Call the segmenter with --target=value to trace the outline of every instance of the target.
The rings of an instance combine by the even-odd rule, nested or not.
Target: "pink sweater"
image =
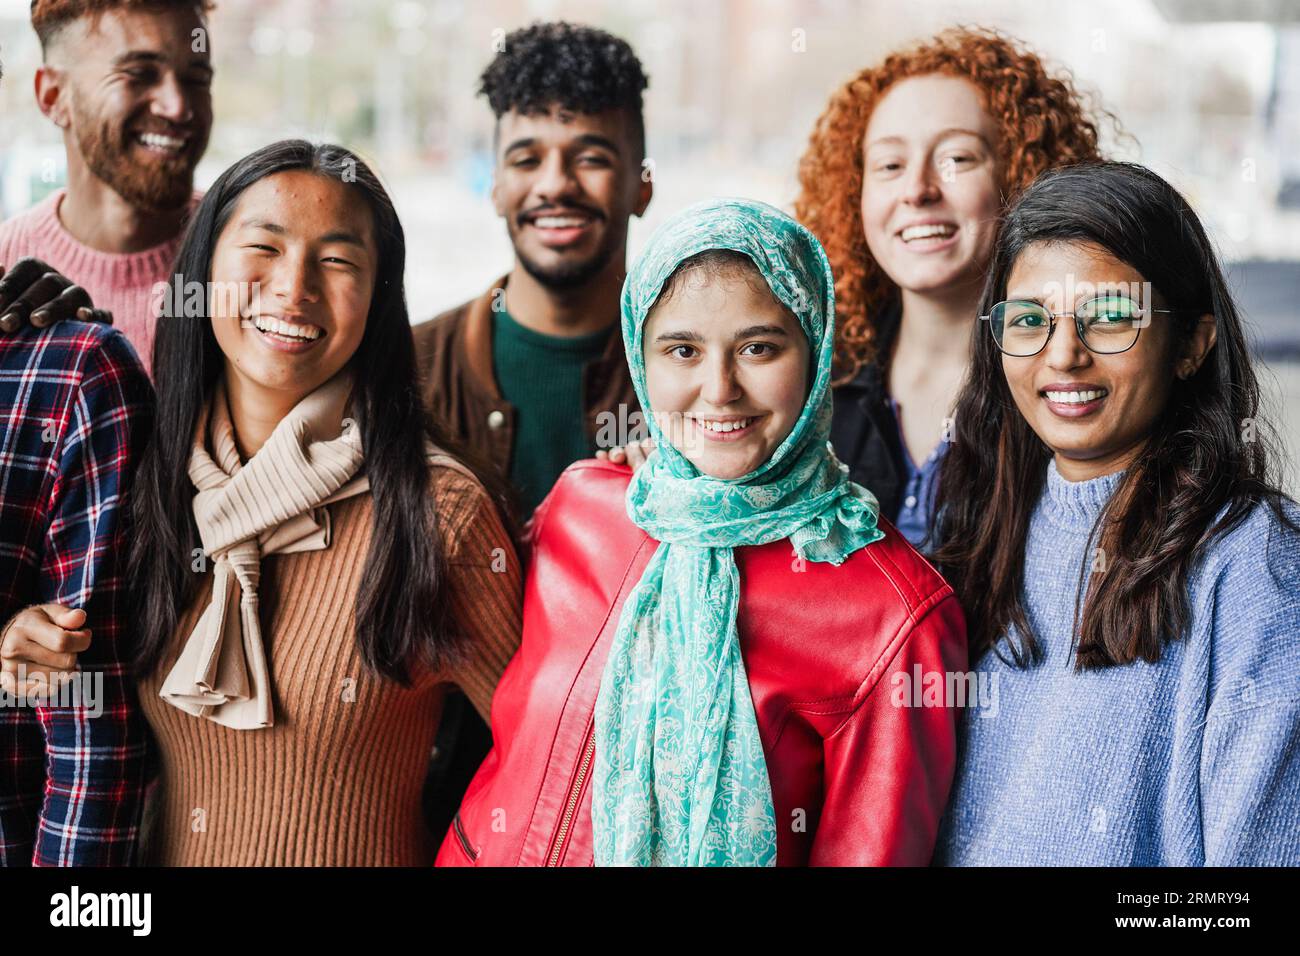
[[[120,254],[99,251],[82,244],[63,227],[57,211],[66,191],[61,189],[30,209],[0,224],[0,264],[7,268],[23,256],[34,256],[44,260],[88,292],[96,307],[112,311],[114,327],[122,332],[137,352],[146,370],[150,370],[156,316],[152,312],[153,288],[156,283],[170,281],[173,263],[183,235],[138,253]],[[196,193],[191,208],[192,213],[202,195]]]

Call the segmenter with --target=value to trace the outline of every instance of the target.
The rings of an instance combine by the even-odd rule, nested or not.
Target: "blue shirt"
[[[933,505],[939,467],[948,446],[946,441],[939,442],[920,467],[915,464],[904,441],[898,403],[891,396],[888,400],[898,427],[907,475],[899,511],[895,524],[900,533],[915,547],[920,549],[928,534],[928,526]]]
[[[1073,616],[1079,571],[1098,562],[1086,551],[1092,523],[1121,480],[1120,473],[1084,482],[1068,482],[1051,466],[1028,532],[1024,597],[1027,615],[1045,655],[1041,663],[1020,669],[1001,660],[995,647],[974,664],[989,693],[963,715],[952,798],[940,830],[934,862],[951,865],[1300,865],[1300,534],[1281,523],[1268,505],[1258,505],[1229,533],[1219,536],[1197,559],[1187,583],[1191,624],[1180,639],[1164,646],[1160,659],[1077,673],[1073,667]],[[1300,524],[1300,506],[1287,502],[1287,516]]]

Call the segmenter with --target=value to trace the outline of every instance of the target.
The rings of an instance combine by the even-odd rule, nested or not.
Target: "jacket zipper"
[[[583,752],[577,772],[573,782],[557,834],[546,865],[550,867],[557,867],[567,838],[571,832],[573,819],[576,814],[581,790],[589,771],[595,748],[594,723],[589,732],[587,742]]]
[[[476,862],[479,854],[471,845],[463,829],[461,818],[458,810],[453,819],[453,828],[462,849],[469,858],[471,862]]]

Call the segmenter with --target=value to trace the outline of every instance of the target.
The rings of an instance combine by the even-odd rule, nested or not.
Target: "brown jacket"
[[[496,465],[502,477],[509,476],[516,423],[516,410],[502,395],[492,370],[492,301],[506,283],[504,276],[480,297],[414,327],[413,333],[425,404],[447,435]],[[611,412],[621,435],[631,414],[640,410],[626,364],[621,334],[612,334],[604,354],[585,368],[583,404],[586,410],[588,435],[594,444],[602,423],[600,413]]]

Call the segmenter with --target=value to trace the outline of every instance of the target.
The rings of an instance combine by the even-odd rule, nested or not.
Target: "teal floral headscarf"
[[[735,625],[741,585],[732,549],[789,539],[799,559],[837,564],[883,536],[877,527],[878,501],[852,481],[829,447],[834,303],[832,271],[821,245],[807,230],[774,207],[748,200],[722,199],[696,204],[667,221],[652,237],[627,278],[622,293],[622,326],[628,363],[641,407],[649,409],[643,349],[643,325],[666,280],[686,258],[708,250],[735,250],[750,257],[776,298],[795,315],[808,340],[814,365],[806,405],[791,432],[762,466],[739,479],[723,480],[703,474],[666,441],[652,415],[648,416],[657,448],[632,479],[627,494],[628,516],[660,544],[623,608],[597,699],[592,814],[597,865],[775,865],[777,828],[766,764]]]

